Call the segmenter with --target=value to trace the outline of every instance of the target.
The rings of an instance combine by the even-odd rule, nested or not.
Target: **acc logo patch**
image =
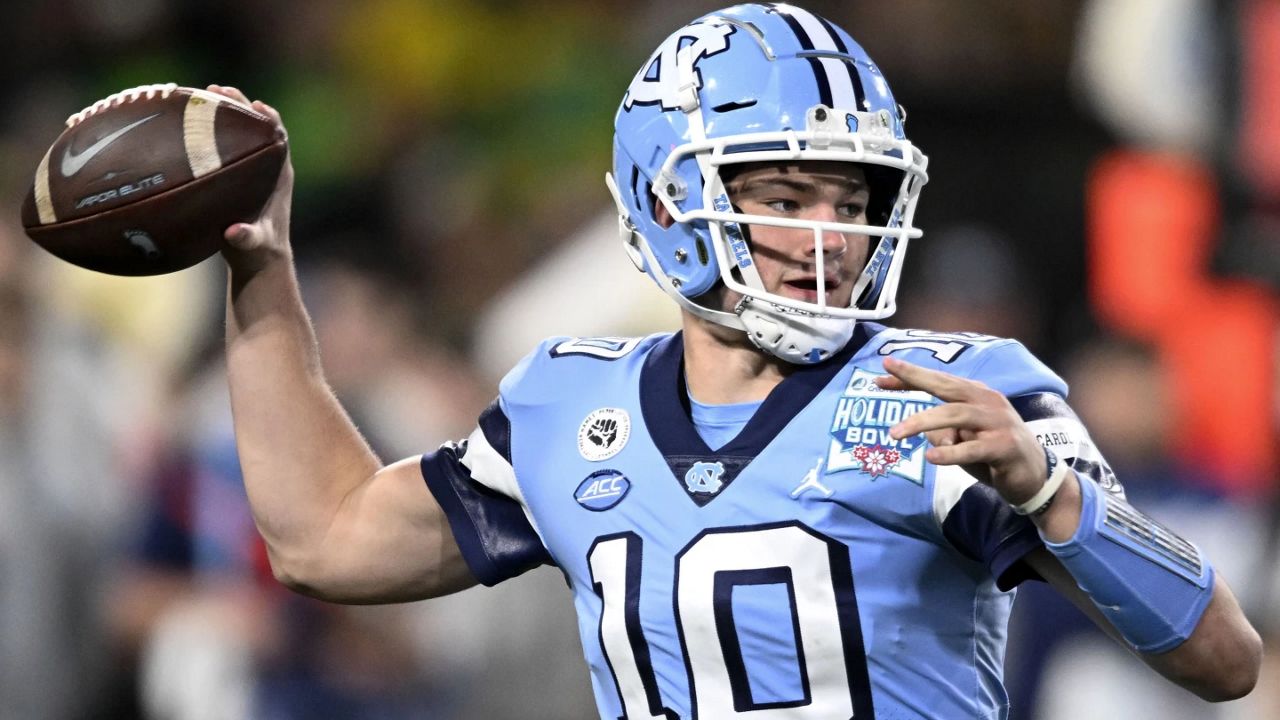
[[[878,375],[857,368],[840,397],[829,430],[832,439],[827,460],[827,473],[858,469],[874,478],[889,475],[894,475],[923,485],[924,453],[927,442],[922,434],[895,441],[889,434],[889,428],[909,416],[936,404],[936,399],[922,391],[894,391],[882,389],[873,382]]]
[[[630,481],[621,472],[611,469],[602,469],[591,473],[578,487],[575,492],[575,500],[586,509],[599,512],[615,507],[625,496],[631,487]]]
[[[581,424],[578,433],[578,445],[581,456],[589,461],[601,461],[612,457],[622,450],[628,441],[631,428],[629,415],[625,410],[618,408],[600,408],[590,413]]]

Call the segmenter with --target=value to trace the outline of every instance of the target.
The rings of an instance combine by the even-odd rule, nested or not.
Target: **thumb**
[[[240,250],[250,249],[256,246],[259,241],[259,231],[252,225],[245,223],[237,223],[228,227],[224,233],[224,239],[232,246]]]

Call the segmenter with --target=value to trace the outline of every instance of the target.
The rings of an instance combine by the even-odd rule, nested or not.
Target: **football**
[[[69,117],[64,130],[42,158],[22,209],[22,223],[29,237],[57,257],[85,268],[115,275],[158,275],[189,267],[213,255],[221,247],[223,230],[234,223],[255,221],[272,192],[288,150],[283,130],[269,118],[247,105],[207,91],[169,84],[143,86],[116,93]]]

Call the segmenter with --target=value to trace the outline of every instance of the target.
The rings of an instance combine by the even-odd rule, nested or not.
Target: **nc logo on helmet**
[[[701,58],[715,55],[729,48],[728,38],[736,29],[730,25],[699,23],[687,27],[681,32],[668,38],[658,49],[650,61],[631,83],[623,104],[624,108],[629,111],[635,105],[650,105],[659,104],[663,110],[675,110],[681,108],[680,75],[677,65],[677,56],[687,47],[694,64]],[[693,73],[697,90],[702,88],[702,79],[695,69]]]

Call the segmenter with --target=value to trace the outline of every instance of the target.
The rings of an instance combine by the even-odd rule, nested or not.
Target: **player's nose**
[[[814,242],[808,246],[806,255],[816,255],[819,249],[827,257],[838,257],[846,251],[849,245],[847,234],[828,228],[824,228],[819,232],[815,232]],[[848,218],[840,216],[834,204],[820,203],[814,207],[811,219],[822,223],[835,223],[848,222]]]

